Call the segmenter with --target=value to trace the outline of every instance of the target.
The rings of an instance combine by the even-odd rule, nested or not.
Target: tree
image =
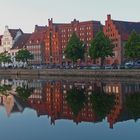
[[[134,94],[130,94],[126,95],[126,99],[125,103],[126,109],[131,117],[135,120],[137,120],[140,116],[140,94],[138,93],[132,93]]]
[[[0,94],[7,95],[7,93],[6,92],[11,90],[11,85],[0,85]]]
[[[16,57],[15,57],[17,61],[20,61],[28,63],[29,58],[30,59],[33,59],[33,54],[32,54],[26,49],[21,49],[23,50],[19,50],[16,55]]]
[[[16,90],[17,94],[22,100],[26,101],[28,98],[32,93],[33,92],[33,88],[29,88],[28,86],[25,86],[21,87],[17,87]]]
[[[0,56],[0,62],[2,63],[3,62],[4,63],[4,67],[5,67],[5,63],[7,63],[11,62],[11,57],[7,55],[5,54],[7,53],[1,53]]]
[[[74,87],[73,89],[72,87],[72,89],[68,91],[68,94],[66,99],[69,105],[70,106],[73,113],[75,117],[76,117],[84,106],[86,102],[86,97],[83,90],[78,89]]]
[[[89,49],[89,53],[90,57],[94,60],[100,58],[101,58],[101,65],[102,67],[105,59],[105,57],[111,56],[111,58],[114,54],[113,55],[113,50],[114,46],[109,38],[106,37],[102,31],[101,31],[97,33],[94,39],[93,41],[92,39],[91,45]]]
[[[109,95],[103,92],[96,91],[92,93],[90,98],[91,100],[91,104],[92,102],[93,109],[95,112],[98,118],[99,119],[101,120],[105,118],[110,112],[113,108],[115,104],[115,96],[113,95]]]
[[[124,48],[125,52],[125,56],[129,59],[136,60],[134,59],[139,59],[140,57],[140,36],[134,31],[133,31],[130,36],[127,42],[126,43]]]
[[[73,63],[77,62],[78,59],[82,59],[80,60],[84,59],[85,47],[84,43],[81,41],[80,40],[77,36],[75,32],[74,32],[71,37],[69,41],[65,50],[66,58],[72,60]]]

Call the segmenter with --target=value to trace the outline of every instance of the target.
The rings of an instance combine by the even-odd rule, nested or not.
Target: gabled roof
[[[53,23],[53,25],[60,26],[68,26],[68,25],[72,26],[73,23],[84,24],[97,24],[101,25],[101,22],[99,21],[90,20],[88,21],[80,21],[73,19],[75,20],[70,22],[72,23]]]
[[[42,32],[47,30],[47,26],[41,26],[35,25],[35,29],[34,32]]]
[[[31,34],[24,33],[24,34],[20,36],[16,42],[14,44],[12,48],[13,49],[21,49],[25,46],[31,35]]]
[[[123,35],[122,36],[122,39],[125,40],[127,40],[129,36],[131,33],[132,32],[134,31],[140,34],[140,22],[134,22],[120,21],[112,20],[114,24],[119,32],[119,34]]]
[[[33,32],[30,37],[27,43],[26,44],[27,46],[38,45],[42,45],[40,44],[44,43],[45,35],[45,31],[41,31],[37,32]]]
[[[15,38],[17,34],[18,30],[19,31],[22,33],[23,33],[21,29],[8,29],[12,37]]]

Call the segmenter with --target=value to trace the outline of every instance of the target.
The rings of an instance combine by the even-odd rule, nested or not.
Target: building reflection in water
[[[114,128],[113,127],[114,124],[121,121],[125,121],[133,118],[128,112],[125,104],[127,95],[130,95],[136,93],[140,93],[140,83],[138,82],[129,83],[119,82],[104,82],[98,81],[100,82],[92,81],[75,81],[59,80],[55,81],[51,80],[46,81],[34,80],[29,81],[25,80],[0,80],[1,86],[4,85],[11,85],[11,89],[9,91],[5,91],[9,94],[0,94],[0,104],[4,106],[9,117],[11,113],[18,112],[23,112],[25,107],[29,107],[35,110],[36,110],[38,116],[46,115],[51,118],[51,124],[55,124],[55,121],[58,120],[63,119],[72,120],[77,124],[81,122],[93,122],[95,123],[103,121],[104,118],[100,118],[97,114],[94,107],[92,102],[91,101],[91,95],[98,91],[102,93],[106,93],[108,95],[112,95],[115,97],[114,102],[115,103],[109,111],[105,115],[109,124],[110,128]],[[68,101],[68,97],[69,91],[73,91],[71,90],[75,88],[78,89],[75,91],[83,91],[84,96],[82,97],[86,98],[83,103],[79,104],[76,102],[74,98],[69,101],[73,101],[73,108]],[[27,100],[22,100],[22,99],[16,91],[18,86],[19,87],[29,87],[25,90],[32,88],[33,89],[31,95],[27,96]],[[74,113],[73,109],[77,109],[79,108],[77,115],[74,115]],[[104,108],[104,106],[102,102],[98,102],[100,103],[100,107]],[[76,92],[74,96],[77,94]],[[82,105],[81,107],[79,106]]]

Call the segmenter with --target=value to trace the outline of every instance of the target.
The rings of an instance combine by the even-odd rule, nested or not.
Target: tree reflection
[[[78,89],[74,87],[73,89],[72,87],[72,89],[68,91],[68,94],[66,99],[68,103],[69,107],[70,106],[75,117],[77,116],[84,106],[86,102],[86,97],[84,93],[84,90],[80,89]]]
[[[93,108],[93,109],[95,112],[98,118],[102,120],[103,119],[108,115],[113,108],[115,104],[115,96],[113,95],[109,95],[103,92],[97,91],[96,91],[92,93],[91,97],[90,97]]]
[[[33,91],[33,88],[29,88],[28,86],[24,86],[22,87],[17,87],[16,89],[17,95],[23,99],[25,102],[32,93]]]
[[[7,95],[5,94],[9,94],[5,92],[12,90],[11,89],[11,85],[0,85],[0,94]]]
[[[133,119],[137,120],[138,117],[140,117],[140,94],[138,93],[134,93],[136,94],[127,95],[126,98],[126,103],[125,101],[126,108],[128,112],[133,118]]]

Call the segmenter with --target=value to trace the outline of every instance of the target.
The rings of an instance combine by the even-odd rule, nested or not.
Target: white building
[[[21,29],[9,29],[8,26],[5,26],[5,30],[3,35],[1,39],[0,53],[7,51],[8,51],[12,48],[14,44],[23,33]]]
[[[12,47],[8,52],[8,53],[11,57],[12,62],[14,67],[17,66],[18,67],[19,65],[19,67],[24,65],[24,63],[22,62],[17,62],[15,58],[16,55],[19,50],[26,48],[26,43],[30,37],[32,35],[30,34],[23,33],[13,45]]]
[[[2,68],[4,65],[4,67],[8,67],[10,65],[11,67],[11,65],[15,67],[18,67],[23,66],[23,62],[17,62],[15,58],[17,52],[21,49],[26,48],[26,43],[28,40],[31,34],[27,34],[23,33],[24,32],[20,29],[9,29],[8,26],[5,26],[5,30],[3,35],[0,36],[0,53],[6,52],[11,58],[12,63],[11,64],[7,63],[3,64],[2,62],[1,64]]]

